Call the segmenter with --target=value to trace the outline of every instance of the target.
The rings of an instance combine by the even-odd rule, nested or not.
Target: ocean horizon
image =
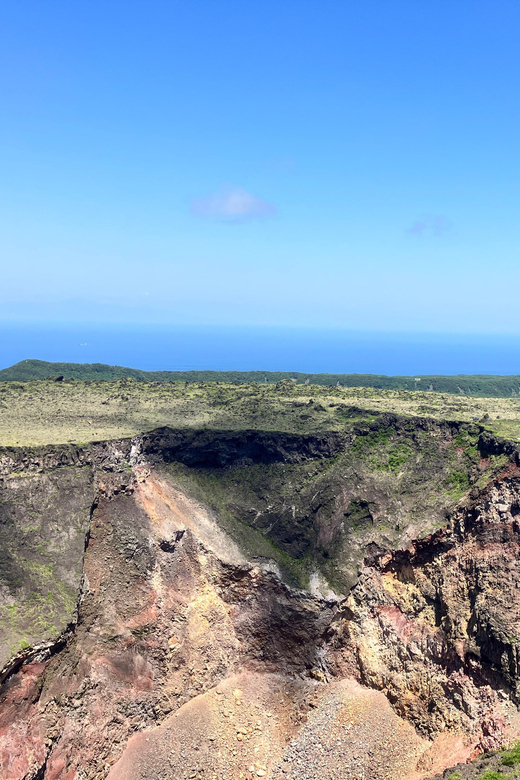
[[[0,369],[25,359],[36,359],[60,362],[103,363],[147,370],[255,370],[318,373],[349,373],[399,375],[430,374],[520,374],[520,335],[425,334],[368,332],[309,328],[170,325],[137,325],[77,323],[26,323],[0,322]]]

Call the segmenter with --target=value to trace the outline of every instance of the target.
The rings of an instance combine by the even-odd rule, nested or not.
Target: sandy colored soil
[[[341,777],[377,780],[400,780],[410,765],[429,747],[429,743],[419,738],[412,727],[397,717],[382,694],[364,688],[351,679],[327,685],[275,675],[244,672],[226,680],[216,688],[190,701],[157,728],[131,738],[125,751],[108,775],[108,780],[191,780],[251,780],[259,776],[278,780],[330,780]]]

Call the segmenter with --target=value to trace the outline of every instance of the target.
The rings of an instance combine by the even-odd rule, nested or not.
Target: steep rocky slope
[[[479,426],[379,414],[358,417],[346,429],[304,435],[266,431],[162,430],[124,440],[92,445],[3,450],[1,457],[1,641],[5,665],[0,696],[0,776],[6,780],[49,780],[203,778],[387,778],[420,780],[479,750],[501,745],[518,732],[519,549],[520,473],[516,447],[486,434]]]
[[[518,640],[520,631],[520,566],[519,557],[520,471],[516,463],[510,465],[465,507],[455,512],[447,526],[430,537],[414,543],[405,550],[390,552],[371,546],[362,574],[342,608],[345,614],[336,624],[339,628],[337,646],[347,662],[356,657],[358,679],[365,684],[384,691],[398,713],[412,721],[421,734],[431,735],[455,728],[468,733],[476,730],[481,748],[490,749],[500,746],[507,720],[504,716],[504,702],[516,705],[506,711],[513,715],[519,700]]]

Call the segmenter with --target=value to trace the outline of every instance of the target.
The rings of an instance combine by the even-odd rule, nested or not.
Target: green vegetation
[[[461,497],[469,487],[469,479],[467,473],[459,470],[454,470],[449,476],[446,481],[450,491],[452,492],[455,498]]]
[[[520,742],[517,742],[508,748],[484,754],[480,756],[473,762],[464,766],[464,772],[456,771],[448,776],[447,780],[482,780],[519,780],[520,776]],[[508,767],[509,771],[503,769],[503,767]]]
[[[405,464],[407,462],[410,455],[410,448],[405,444],[399,444],[396,448],[391,450],[388,454],[388,469],[392,471],[399,471]]]
[[[520,742],[518,742],[515,744],[503,754],[501,763],[506,766],[511,767],[515,766],[520,763]]]
[[[460,421],[472,424],[459,433],[455,444],[461,457],[476,463],[480,458],[476,445],[480,432],[485,429],[509,439],[520,441],[520,399],[455,397],[446,394],[317,385],[300,385],[285,381],[274,384],[243,384],[160,382],[141,382],[131,378],[111,381],[54,381],[0,382],[0,446],[30,446],[44,444],[72,443],[77,444],[126,437],[164,426],[179,428],[248,429],[310,433],[351,430],[360,425],[372,427],[371,434],[356,446],[372,448],[380,468],[399,471],[406,462],[406,451],[389,452],[392,422],[381,423],[381,414]],[[382,448],[387,448],[384,461],[379,454]],[[485,413],[489,416],[486,423],[479,422]],[[449,489],[458,488],[455,482]]]
[[[420,389],[427,392],[443,393],[474,397],[486,397],[501,398],[520,397],[520,376],[466,375],[445,376],[439,375],[424,375],[412,377],[363,374],[309,374],[296,372],[236,371],[149,371],[102,364],[55,363],[37,360],[25,360],[0,371],[0,381],[25,381],[46,379],[52,377],[89,381],[110,381],[126,378],[132,378],[139,381],[186,382],[190,383],[205,382],[217,382],[247,384],[251,383],[272,384],[285,380],[291,380],[298,385],[309,384],[320,386],[340,386],[348,388],[367,388],[414,391]]]
[[[505,780],[510,776],[498,771],[487,771],[477,779],[480,780]]]

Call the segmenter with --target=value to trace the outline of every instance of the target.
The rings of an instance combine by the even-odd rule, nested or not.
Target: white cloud
[[[276,215],[277,210],[274,205],[250,193],[241,187],[230,187],[219,191],[203,198],[197,199],[192,202],[192,210],[198,217],[211,218],[230,223],[243,222]]]
[[[407,232],[413,235],[420,236],[429,235],[439,237],[450,232],[452,228],[452,225],[449,219],[443,215],[423,215],[414,221]]]

